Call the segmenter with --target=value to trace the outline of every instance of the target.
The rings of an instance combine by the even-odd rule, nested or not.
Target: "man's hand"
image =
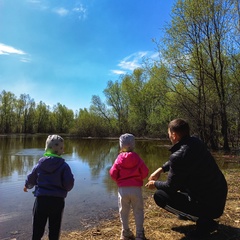
[[[151,180],[144,186],[150,189],[154,189],[155,187],[154,183],[156,182],[153,180]]]
[[[152,173],[148,179],[149,181],[154,180],[154,181],[158,180],[163,170],[162,168],[158,168],[157,170]]]
[[[23,190],[24,192],[28,192],[28,190],[25,186]]]

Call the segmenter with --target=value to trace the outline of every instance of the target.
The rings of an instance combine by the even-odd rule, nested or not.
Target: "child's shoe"
[[[135,238],[133,232],[129,229],[125,230],[123,230],[121,231],[121,235],[120,240],[134,240]]]
[[[144,233],[144,229],[142,232],[138,232],[137,231],[136,236],[135,240],[147,240]]]

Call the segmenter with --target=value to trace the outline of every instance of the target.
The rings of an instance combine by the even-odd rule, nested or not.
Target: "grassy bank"
[[[145,220],[144,224],[147,240],[182,240],[187,239],[185,235],[189,230],[193,230],[196,225],[192,222],[179,220],[173,215],[161,209],[156,206],[153,199],[150,197],[145,199]],[[224,214],[219,220],[219,231],[213,234],[210,239],[215,240],[240,240],[240,190],[239,186],[240,182],[240,170],[226,170],[224,173],[226,177],[229,187],[228,197]],[[61,240],[118,240],[120,236],[120,232],[121,228],[117,212],[114,219],[101,222],[93,228],[82,231],[70,232],[62,232],[61,236]],[[130,225],[133,231],[135,230],[135,226],[132,214],[130,215]]]

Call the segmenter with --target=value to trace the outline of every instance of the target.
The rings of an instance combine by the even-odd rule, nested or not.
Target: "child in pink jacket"
[[[119,140],[120,148],[120,152],[109,172],[112,179],[117,182],[118,188],[118,202],[120,218],[121,224],[122,222],[121,240],[127,240],[132,239],[141,240],[145,239],[143,224],[144,220],[144,210],[142,192],[143,181],[148,175],[149,170],[142,159],[141,159],[137,153],[133,152],[135,145],[135,137],[131,134],[127,133],[120,136]],[[130,231],[128,222],[130,210],[132,206],[136,227],[136,238],[134,238],[134,234]]]

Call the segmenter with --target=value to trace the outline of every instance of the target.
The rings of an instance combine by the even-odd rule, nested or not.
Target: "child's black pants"
[[[65,204],[64,198],[56,197],[40,196],[42,197],[36,197],[33,209],[33,231],[32,240],[41,240],[44,234],[45,228],[48,219],[49,233],[49,240],[57,240],[59,239],[61,226],[62,215]]]

